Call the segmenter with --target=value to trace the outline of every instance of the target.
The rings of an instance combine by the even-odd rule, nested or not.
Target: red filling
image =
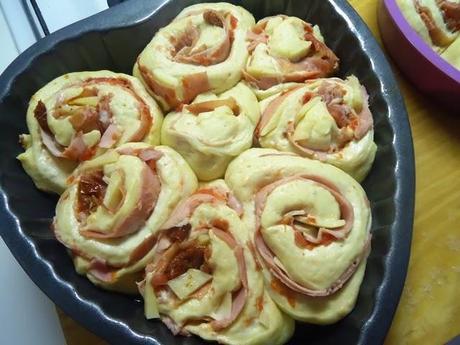
[[[86,215],[96,210],[98,206],[102,204],[104,196],[106,191],[107,185],[103,180],[103,170],[96,170],[87,173],[81,176],[78,184],[77,215],[82,213]]]

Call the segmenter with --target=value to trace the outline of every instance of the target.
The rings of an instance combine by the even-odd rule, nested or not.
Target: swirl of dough
[[[142,278],[144,268],[153,256],[153,249],[158,237],[158,231],[181,199],[191,194],[197,187],[197,179],[190,168],[180,155],[170,148],[163,146],[153,147],[144,143],[128,143],[81,164],[70,178],[70,185],[61,196],[56,207],[56,215],[53,222],[55,237],[68,248],[72,256],[78,273],[86,275],[93,283],[107,289],[131,293],[137,291],[135,282]]]
[[[162,226],[163,230],[156,247],[155,259],[146,269],[146,278],[139,286],[144,299],[146,318],[160,318],[176,334],[195,334],[206,340],[214,340],[224,344],[245,344],[249,345],[264,344],[284,344],[293,333],[294,325],[293,320],[280,312],[264,288],[263,278],[252,253],[246,245],[249,239],[247,231],[240,218],[243,208],[221,179],[202,186],[199,190],[179,204],[167,222]]]
[[[191,105],[183,106],[182,110],[168,114],[165,118],[161,134],[161,143],[177,150],[188,162],[200,180],[207,181],[222,177],[229,162],[240,153],[251,147],[253,139],[253,133],[260,116],[259,106],[256,98],[252,91],[244,83],[240,83],[231,89],[218,95],[211,93],[200,94]]]
[[[363,277],[370,246],[370,230],[371,218],[368,200],[361,186],[347,174],[331,165],[303,158],[294,154],[268,149],[255,149],[244,152],[229,165],[225,179],[237,198],[242,202],[245,216],[242,220],[252,229],[254,246],[263,269],[267,289],[280,308],[295,319],[312,323],[327,324],[335,322],[350,312],[354,306]]]
[[[153,145],[159,144],[161,126],[163,115],[155,102],[136,78],[123,74],[119,74],[108,71],[99,71],[95,72],[80,72],[70,73],[57,78],[43,87],[31,98],[27,113],[27,123],[30,135],[21,135],[20,139],[26,151],[18,156],[25,170],[32,178],[37,188],[61,194],[66,187],[66,180],[79,163],[105,152],[109,148],[116,147],[125,143],[143,141]]]
[[[265,99],[260,102],[262,117],[255,131],[255,137],[262,147],[273,148],[283,151],[293,152],[306,157],[323,161],[339,167],[359,181],[363,180],[371,168],[375,156],[376,146],[373,140],[373,118],[368,106],[368,96],[365,89],[360,84],[356,77],[352,76],[343,81],[337,78],[320,79],[309,81],[304,84],[296,84],[289,89]]]
[[[292,82],[302,82],[308,79],[326,77],[334,73],[338,67],[338,59],[332,51],[325,44],[318,26],[313,26],[296,17],[291,17],[284,15],[278,15],[261,19],[247,34],[248,49],[251,54],[247,62],[243,75],[244,79],[253,87],[258,97],[263,98],[280,91],[286,86],[281,84]]]
[[[460,0],[396,0],[405,18],[417,33],[435,50],[440,53],[452,43],[459,34],[460,26]]]
[[[233,87],[241,78],[241,72],[248,57],[245,40],[246,32],[255,22],[253,16],[243,8],[226,3],[204,3],[187,7],[168,25],[160,30],[139,56],[132,73],[143,81],[153,95],[160,103],[165,110],[176,108],[181,104],[188,104],[199,94],[208,91],[220,93]]]

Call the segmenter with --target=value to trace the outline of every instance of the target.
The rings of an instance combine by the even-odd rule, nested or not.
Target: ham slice
[[[272,17],[267,17],[257,23],[247,32],[246,40],[248,41],[248,48],[249,54],[255,49],[258,44],[268,44],[269,35],[265,31],[268,22]],[[278,15],[278,17],[286,18],[288,16],[282,15]]]
[[[191,336],[191,334],[172,320],[170,317],[164,316],[160,318],[162,321],[166,326],[173,334],[174,335]]]
[[[65,157],[63,153],[64,147],[58,143],[56,141],[49,127],[47,120],[47,111],[46,107],[43,102],[39,100],[35,109],[34,110],[34,116],[37,121],[39,125],[41,138],[44,145],[52,155],[59,158],[63,158]]]
[[[159,160],[163,155],[164,154],[160,151],[156,150],[152,148],[142,148],[122,147],[124,148],[119,148],[118,147],[117,152],[122,155],[131,155],[136,156],[143,160],[143,161],[148,162],[152,160]]]
[[[238,104],[233,97],[225,99],[205,101],[197,103],[193,103],[187,106],[186,107],[186,111],[187,110],[195,115],[197,115],[204,112],[208,112],[213,111],[217,108],[222,106],[226,106],[230,108],[234,115],[239,115],[240,109]]]
[[[198,73],[190,74],[183,77],[182,82],[184,93],[182,102],[187,103],[191,102],[198,94],[203,93],[210,90],[211,88],[208,77],[206,72],[200,72]]]
[[[111,283],[115,280],[116,272],[116,271],[103,260],[97,259],[92,259],[90,263],[90,268],[87,272],[99,280],[104,282],[107,283]]]
[[[371,236],[369,235],[361,252],[361,253],[343,273],[341,276],[326,289],[318,290],[312,289],[301,285],[291,279],[285,271],[276,264],[274,255],[264,241],[259,228],[256,233],[254,239],[255,245],[258,251],[271,273],[289,289],[300,294],[313,297],[325,297],[333,294],[340,290],[343,286],[353,275],[356,271],[359,265],[367,256],[370,250],[370,242]]]
[[[153,149],[142,149],[138,151],[138,154],[137,154],[139,158],[146,162],[153,160],[158,161],[163,155],[164,154],[160,151]]]
[[[99,147],[104,148],[109,148],[113,147],[121,135],[117,125],[113,124],[110,124],[107,128],[102,136],[98,145]]]
[[[460,3],[456,3],[451,1],[445,0],[437,0],[438,6],[442,10],[444,19],[446,23],[449,30],[456,31],[460,30]]]
[[[373,127],[373,119],[372,114],[369,108],[369,103],[368,101],[369,97],[365,88],[362,86],[363,102],[363,106],[361,111],[358,115],[359,119],[357,128],[355,128],[354,132],[354,136],[356,140],[362,139]]]
[[[142,65],[138,59],[138,65],[139,71],[144,81],[153,93],[164,99],[167,104],[172,108],[178,107],[181,103],[178,98],[175,89],[165,86],[156,81],[150,70],[146,67]]]
[[[255,196],[256,218],[256,232],[254,238],[254,243],[258,252],[272,274],[287,287],[298,293],[314,297],[321,297],[328,296],[338,291],[350,278],[353,275],[360,263],[368,254],[370,246],[370,235],[363,248],[362,252],[355,260],[331,286],[322,290],[315,290],[301,285],[291,279],[282,267],[276,264],[275,256],[264,241],[261,231],[260,224],[260,219],[267,199],[269,195],[274,189],[283,184],[299,179],[304,179],[313,181],[329,191],[337,201],[341,210],[341,214],[345,221],[345,225],[335,229],[328,229],[320,228],[316,237],[309,235],[305,238],[312,243],[318,244],[321,243],[322,237],[327,234],[339,239],[343,239],[350,231],[353,224],[354,215],[352,206],[340,193],[337,187],[331,182],[319,176],[307,175],[295,175],[293,176],[284,178],[262,188]]]
[[[242,71],[242,75],[243,79],[247,82],[253,87],[260,90],[266,90],[273,86],[274,86],[283,82],[284,78],[280,75],[281,76],[264,76],[256,78],[243,69]]]
[[[211,195],[207,194],[200,194],[198,193],[191,196],[185,200],[180,203],[174,210],[168,220],[162,225],[162,229],[166,230],[174,227],[178,227],[184,225],[188,222],[189,218],[197,207],[204,203],[211,203],[215,201],[215,197]]]
[[[43,144],[53,156],[60,158],[65,158],[64,153],[63,155],[64,147],[57,143],[54,138],[50,134],[46,132],[41,128],[40,127],[40,132]]]
[[[89,132],[96,129],[102,132],[108,126],[104,126],[99,120],[98,113],[94,107],[85,106],[87,107],[82,107],[81,111],[77,111],[69,117],[69,121],[72,125],[75,131],[81,131],[85,133]],[[66,116],[65,112],[61,110],[61,116]]]
[[[415,8],[426,27],[428,31],[430,37],[433,43],[438,46],[444,46],[448,45],[451,41],[443,31],[442,29],[438,27],[429,8],[421,5],[420,4],[419,0],[413,0]]]
[[[256,48],[258,44],[267,44],[268,42],[269,36],[265,33],[263,31],[258,33],[254,30],[255,28],[252,29],[247,32],[246,40],[248,41],[248,45],[247,48],[250,54]]]
[[[242,206],[236,198],[230,193],[224,193],[216,188],[210,188],[208,189],[201,189],[197,191],[192,195],[180,203],[178,205],[174,210],[168,220],[162,225],[162,229],[166,230],[175,227],[180,227],[188,224],[189,219],[197,207],[204,203],[211,203],[226,202],[228,206],[235,210],[239,216],[242,214],[243,210]]]
[[[77,161],[82,161],[90,159],[93,155],[93,150],[87,146],[83,139],[83,133],[78,131],[72,140],[70,144],[62,153],[62,157],[72,160]]]
[[[243,215],[244,211],[243,206],[233,193],[228,193],[227,196],[227,203],[229,207],[236,211],[236,212],[240,217]]]

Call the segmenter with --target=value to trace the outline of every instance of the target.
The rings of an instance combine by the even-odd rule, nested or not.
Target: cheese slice
[[[189,269],[188,271],[177,277],[169,281],[167,284],[171,289],[175,293],[180,300],[184,299],[199,288],[212,279],[212,276],[199,270],[195,269]]]
[[[148,273],[146,277],[146,280],[144,294],[144,313],[146,318],[149,319],[159,318],[160,317],[158,307],[156,296],[153,288],[151,284],[152,273]]]

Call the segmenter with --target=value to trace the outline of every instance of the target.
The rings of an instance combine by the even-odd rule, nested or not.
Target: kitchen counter
[[[422,344],[442,344],[460,333],[460,142],[460,114],[449,113],[441,110],[413,88],[409,83],[402,78],[395,66],[394,71],[405,99],[413,134],[415,149],[417,181],[416,186],[416,209],[411,257],[407,279],[398,309],[386,341],[386,345]],[[60,312],[59,314],[68,345],[86,344],[91,345],[107,344],[87,331]],[[377,0],[348,0],[364,19],[381,44],[381,40],[377,25]]]

